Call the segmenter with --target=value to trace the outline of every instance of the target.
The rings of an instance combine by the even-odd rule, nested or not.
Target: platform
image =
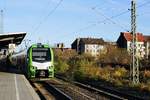
[[[27,79],[26,79],[24,75],[20,74],[11,73],[7,72],[0,72],[0,99],[3,100],[40,100],[39,96],[36,93],[32,87],[29,83]]]

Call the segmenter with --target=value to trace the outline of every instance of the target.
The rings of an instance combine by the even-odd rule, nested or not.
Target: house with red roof
[[[145,43],[145,47],[146,55],[145,55],[147,59],[150,57],[150,36],[144,36]]]
[[[117,41],[117,43],[118,47],[122,48],[126,48],[130,53],[131,51],[133,46],[132,45],[132,37],[133,37],[131,33],[132,32],[121,32],[119,37]],[[143,34],[141,33],[136,33],[137,42],[136,43],[136,49],[138,49],[138,51],[139,51],[137,55],[140,57],[144,57],[145,53],[145,48],[144,44],[145,40]]]

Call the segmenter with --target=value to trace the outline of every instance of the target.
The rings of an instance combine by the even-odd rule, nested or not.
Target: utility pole
[[[138,84],[139,82],[139,61],[138,54],[138,50],[137,45],[138,47],[137,43],[138,41],[136,31],[136,0],[132,0],[131,3],[131,27],[132,41],[132,67],[130,68],[133,68],[129,70],[133,72],[131,72],[132,74],[132,80],[133,84]]]
[[[0,10],[0,34],[3,34],[3,10]]]

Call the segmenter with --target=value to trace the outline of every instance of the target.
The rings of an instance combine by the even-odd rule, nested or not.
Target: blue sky
[[[30,39],[32,42],[30,43],[43,42],[48,43],[52,45],[61,42],[65,43],[66,47],[70,47],[70,45],[76,38],[81,37],[88,37],[103,38],[107,41],[116,41],[119,36],[120,32],[130,30],[130,12],[129,10],[131,5],[130,4],[131,0],[0,0],[0,8],[4,10],[4,33],[11,32],[27,32],[26,39]],[[150,35],[150,0],[137,0],[137,7],[138,5],[137,13],[137,32],[141,32],[145,35]],[[117,15],[123,13],[124,11],[125,13],[117,17],[110,18]],[[60,4],[57,8],[57,6],[60,2]]]

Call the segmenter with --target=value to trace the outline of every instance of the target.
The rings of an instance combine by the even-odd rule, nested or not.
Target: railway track
[[[141,100],[141,98],[135,97],[131,95],[123,94],[120,93],[109,89],[100,89],[102,90],[93,87],[89,85],[87,85],[77,82],[73,82],[71,83],[67,81],[63,78],[57,77],[57,79],[55,78],[50,80],[42,81],[33,82],[34,86],[35,87],[37,92],[40,96],[42,100],[44,99],[47,100]]]
[[[104,96],[100,95],[95,92],[92,91],[92,92],[86,89],[81,88],[73,84],[56,79],[53,79],[45,81],[40,81],[32,82],[32,86],[34,87],[36,91],[39,95],[42,100],[110,100]]]
[[[40,96],[41,100],[72,100],[70,97],[63,92],[52,85],[50,84],[46,81],[37,81],[35,82],[31,82],[31,83],[35,90],[38,94]]]
[[[96,86],[92,85],[87,83],[88,84],[79,83],[81,82],[74,82],[76,81],[72,82],[74,84],[80,87],[90,91],[95,92],[98,94],[103,95],[108,98],[112,100],[112,99],[115,100],[144,100],[144,98],[140,97],[125,93],[123,93],[119,91],[112,89],[99,86],[98,87],[97,89]],[[59,76],[56,77],[62,80],[67,81],[66,79]]]
[[[93,98],[91,99],[83,99],[86,100],[128,100],[126,98],[116,95],[110,93],[105,91],[99,90],[88,85],[85,85],[81,83],[77,82],[73,82],[70,84],[74,84],[74,86],[82,91],[81,93],[84,93],[89,96]],[[62,79],[60,80],[68,81],[66,79],[62,78],[61,78],[57,76],[57,78]]]
[[[69,96],[74,100],[110,100],[104,96],[100,95],[95,92],[92,92],[86,89],[82,88],[79,87],[75,85],[68,82],[65,82],[61,80],[55,79],[53,80],[48,81],[47,80],[48,84],[52,85],[58,89],[63,92],[67,95]]]
[[[86,89],[95,92],[93,91],[97,92],[96,91],[101,94],[102,94],[111,99],[117,100],[115,99],[122,100],[146,100],[144,98],[132,95],[125,93],[119,92],[121,91],[114,90],[109,88],[99,87],[99,89],[95,88],[95,87],[90,85],[86,85],[82,83],[78,82],[74,82],[74,84],[76,84],[78,86],[82,87]]]
[[[95,91],[99,90],[97,91],[103,91],[110,94],[115,95],[119,97],[125,98],[127,100],[150,100],[148,98],[140,97],[141,96],[134,94],[136,95],[131,94],[127,92],[126,93],[121,91],[119,91],[113,88],[105,87],[103,84],[102,86],[97,84],[87,82],[87,83],[74,82],[74,84],[75,84],[82,87],[92,90],[97,90]]]

